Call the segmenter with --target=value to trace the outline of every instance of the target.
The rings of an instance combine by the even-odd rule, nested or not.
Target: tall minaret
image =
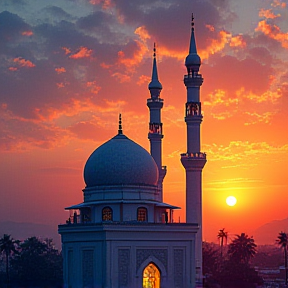
[[[199,223],[199,230],[196,236],[196,280],[201,286],[202,280],[202,170],[206,162],[206,154],[200,151],[200,126],[203,117],[201,111],[200,92],[200,88],[203,82],[202,75],[198,73],[201,64],[201,60],[197,53],[194,31],[194,18],[192,13],[192,27],[189,54],[186,58],[185,63],[187,70],[187,75],[184,76],[184,81],[187,91],[187,100],[186,105],[185,120],[187,127],[187,153],[181,154],[181,162],[185,169],[186,173],[186,223]]]
[[[147,105],[150,111],[150,118],[148,138],[150,141],[150,152],[156,163],[158,167],[159,173],[159,178],[158,183],[159,191],[158,200],[162,202],[163,200],[162,186],[163,180],[166,174],[166,167],[162,165],[162,140],[163,136],[162,131],[161,114],[161,110],[163,106],[163,99],[160,98],[160,93],[162,89],[162,86],[158,79],[157,65],[156,60],[156,53],[155,42],[154,45],[153,64],[152,73],[152,77],[151,81],[148,86],[150,92],[151,98],[147,99]]]

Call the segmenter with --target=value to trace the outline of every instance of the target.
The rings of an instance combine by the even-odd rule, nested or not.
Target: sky
[[[271,221],[287,218],[288,188],[287,178],[288,152],[288,0],[283,0],[180,0],[49,0],[0,0],[0,197],[0,221],[30,222],[48,224],[56,227],[67,219],[68,215],[64,208],[83,201],[82,189],[86,186],[83,179],[83,168],[89,156],[97,147],[117,134],[118,126],[118,114],[122,113],[124,134],[149,151],[148,131],[149,113],[146,102],[150,95],[147,86],[151,78],[153,43],[156,42],[159,79],[163,87],[161,98],[165,99],[162,111],[163,132],[163,165],[167,165],[168,171],[164,181],[164,201],[183,208],[174,213],[174,221],[185,221],[185,172],[180,162],[180,154],[186,152],[186,125],[184,121],[186,90],[183,81],[186,70],[184,62],[188,52],[191,29],[191,13],[194,13],[197,48],[202,61],[200,71],[204,78],[200,96],[204,118],[201,127],[201,140],[202,152],[206,152],[208,161],[203,170],[203,238],[207,241],[217,241],[218,230],[224,228],[230,236],[244,232],[250,235],[260,226]],[[237,197],[237,204],[233,207],[226,206],[225,199],[231,195]]]

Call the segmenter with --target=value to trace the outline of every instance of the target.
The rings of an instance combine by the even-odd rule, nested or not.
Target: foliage
[[[22,242],[11,239],[15,242],[14,250],[11,250],[10,256],[11,260],[9,264],[10,277],[11,283],[13,287],[62,287],[62,256],[54,246],[52,239],[41,240],[35,237],[30,237]],[[5,250],[2,247],[3,237],[0,241],[1,252]],[[8,246],[4,246],[13,249],[13,246]],[[6,240],[7,236],[4,235]],[[1,270],[0,275],[1,277]]]
[[[6,282],[7,286],[10,286],[10,272],[9,267],[10,269],[9,260],[12,254],[16,254],[17,252],[17,247],[19,243],[20,242],[11,238],[11,235],[5,234],[4,234],[2,238],[0,240],[0,252],[4,254],[5,255],[6,269]]]
[[[244,233],[239,234],[241,235],[236,235],[231,244],[229,244],[228,249],[228,253],[229,255],[234,261],[243,263],[248,264],[250,260],[256,253],[256,248],[257,246],[254,241],[253,237],[250,237]]]
[[[213,243],[203,242],[202,248],[203,256],[203,269],[204,283],[204,287],[213,287],[213,283],[216,283],[216,275],[218,274],[219,266],[219,246]]]
[[[283,249],[284,253],[284,257],[285,275],[285,284],[286,286],[288,281],[287,264],[287,254],[288,238],[287,234],[284,232],[280,232],[277,238],[276,243]]]
[[[203,243],[203,270],[205,278],[204,287],[219,287],[219,285],[224,288],[252,288],[262,283],[262,279],[258,275],[254,268],[250,267],[249,262],[254,256],[256,253],[256,245],[253,238],[243,233],[236,236],[228,246],[228,250],[226,255],[222,255],[222,251],[223,247],[220,245],[216,246],[210,243]],[[225,229],[220,229],[218,239],[225,239]]]
[[[61,284],[62,280],[62,258],[60,254],[54,247],[53,243],[51,239],[46,239],[42,241],[35,237],[30,237],[20,244],[20,251],[19,255],[16,255],[12,261],[15,282],[27,287],[39,285],[52,285]]]

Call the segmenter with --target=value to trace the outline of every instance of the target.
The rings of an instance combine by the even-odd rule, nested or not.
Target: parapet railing
[[[197,158],[206,159],[206,153],[202,152],[196,152],[194,153],[183,153],[182,152],[181,157],[192,158]]]

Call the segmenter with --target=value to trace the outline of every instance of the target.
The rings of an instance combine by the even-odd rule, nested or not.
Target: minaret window
[[[104,207],[102,210],[102,221],[112,221],[113,219],[113,212],[111,208],[109,207]]]
[[[192,116],[197,115],[197,116],[201,115],[201,103],[188,102],[187,104],[186,102],[186,116]]]
[[[147,209],[144,207],[139,207],[137,210],[137,221],[142,222],[146,222],[147,220]]]
[[[150,123],[149,126],[149,133],[154,134],[160,134],[161,136],[162,132],[162,123]]]

